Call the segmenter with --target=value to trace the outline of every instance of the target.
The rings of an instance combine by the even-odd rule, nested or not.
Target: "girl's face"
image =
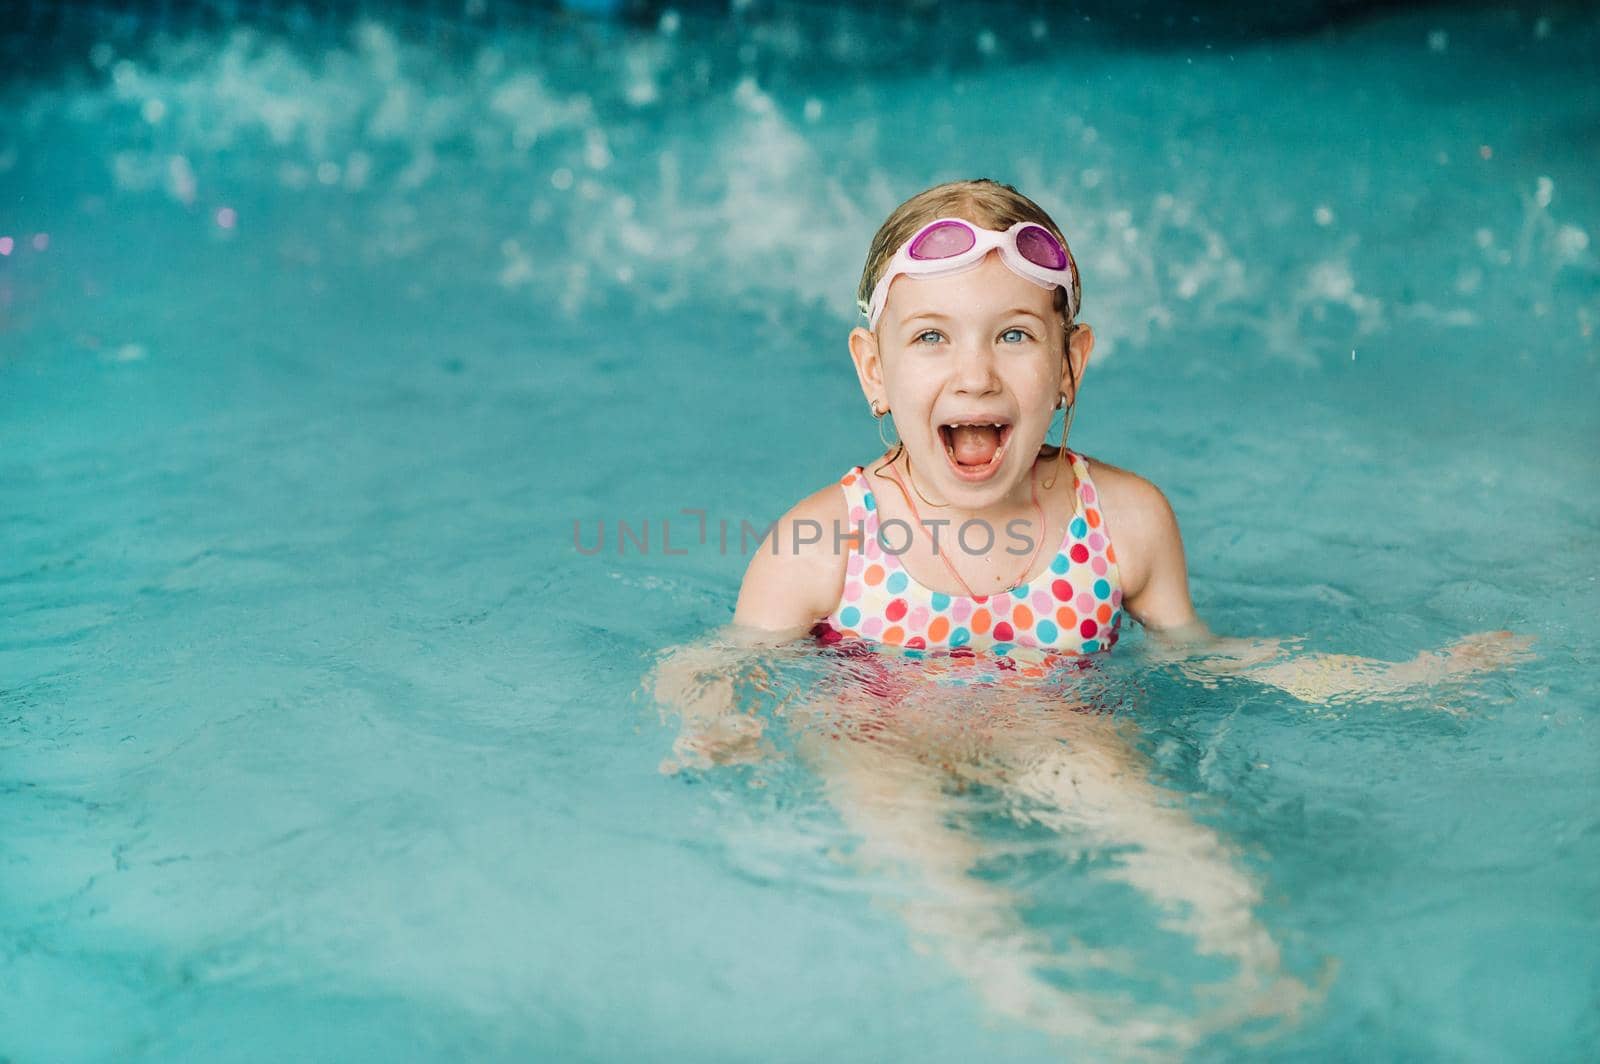
[[[1063,349],[1067,340],[1051,292],[1011,272],[993,251],[976,268],[944,278],[897,277],[892,283],[877,335],[859,327],[850,334],[851,350],[866,397],[891,410],[895,426],[910,455],[917,480],[955,508],[971,510],[1008,502],[1027,502],[1028,478],[1061,394],[1074,398]],[[1092,334],[1082,327],[1072,343],[1073,374],[1080,376],[1092,345]]]

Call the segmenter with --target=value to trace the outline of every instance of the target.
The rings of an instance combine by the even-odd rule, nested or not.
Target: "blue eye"
[[[924,341],[927,336],[934,336],[938,337],[942,335],[936,330],[932,330],[930,329],[918,334],[914,341],[919,343]]]
[[[1027,332],[1020,328],[1011,328],[1001,334],[1003,338],[1014,333],[1019,334],[1022,339],[1014,342],[1024,342],[1031,338]]]

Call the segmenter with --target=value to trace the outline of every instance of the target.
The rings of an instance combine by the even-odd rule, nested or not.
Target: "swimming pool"
[[[918,883],[858,860],[861,837],[794,752],[768,765],[662,776],[673,733],[638,689],[657,652],[727,620],[745,558],[697,525],[765,521],[877,450],[843,347],[866,241],[895,202],[934,181],[983,174],[1012,182],[1054,213],[1073,240],[1100,344],[1073,430],[1074,445],[1162,484],[1183,522],[1197,607],[1215,628],[1239,635],[1304,635],[1306,647],[1400,659],[1473,631],[1506,627],[1539,638],[1518,670],[1397,702],[1312,706],[1239,682],[1207,686],[1145,658],[1133,631],[1091,681],[1173,807],[1227,845],[1232,866],[1261,886],[1251,915],[1320,1000],[1285,1030],[1225,1025],[1179,1046],[1192,1059],[1582,1059],[1599,1037],[1600,758],[1595,697],[1600,186],[1596,186],[1596,18],[1577,7],[1398,14],[1299,36],[1183,35],[1145,42],[1136,26],[950,6],[933,28],[793,5],[743,5],[726,21],[688,11],[617,23],[475,5],[449,24],[395,10],[317,22],[259,13],[233,26],[90,10],[39,20],[0,96],[0,783],[0,1055],[13,1059],[1056,1059],[1085,1047],[1003,1012],[905,911]],[[983,858],[972,881],[1010,892],[1029,931],[1064,960],[1048,977],[1067,994],[1124,996],[1105,1057],[1133,1056],[1144,1019],[1203,1012],[1196,989],[1220,970],[1111,870],[1135,843],[1076,839],[1017,819],[978,787],[958,810]],[[819,676],[805,660],[783,666],[798,686]]]

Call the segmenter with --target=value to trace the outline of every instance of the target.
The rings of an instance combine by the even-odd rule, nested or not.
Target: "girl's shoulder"
[[[1085,460],[1110,537],[1116,546],[1124,582],[1130,591],[1141,586],[1151,566],[1175,550],[1181,551],[1181,539],[1175,514],[1165,494],[1154,483],[1137,473],[1085,455]]]
[[[734,621],[753,627],[779,631],[801,630],[832,609],[843,589],[848,550],[839,537],[849,534],[848,506],[839,481],[835,481],[802,498],[777,519],[757,546],[745,574]]]

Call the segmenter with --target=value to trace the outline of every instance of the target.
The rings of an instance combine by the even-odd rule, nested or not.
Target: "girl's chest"
[[[852,526],[842,595],[826,621],[843,638],[862,638],[915,652],[969,648],[991,650],[1004,659],[1015,648],[1083,654],[1106,650],[1116,642],[1122,619],[1122,592],[1116,554],[1086,474],[1068,488],[1066,499],[1050,498],[1034,521],[1014,520],[1002,525],[973,520],[957,523],[880,506],[873,482],[858,470],[845,482]]]

